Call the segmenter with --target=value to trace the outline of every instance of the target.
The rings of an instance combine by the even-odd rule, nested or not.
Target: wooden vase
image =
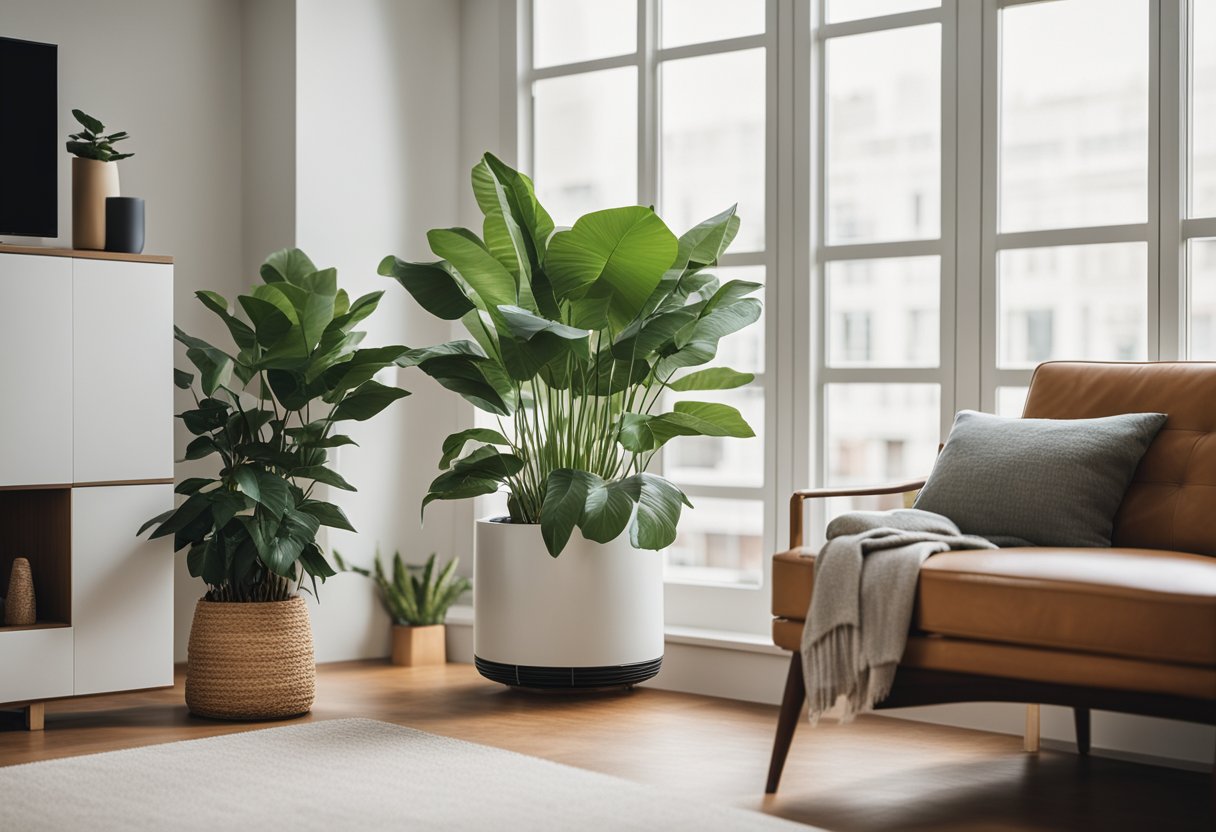
[[[101,250],[105,248],[106,234],[105,228],[106,198],[120,196],[120,187],[117,163],[74,157],[72,161],[72,245],[74,249],[87,250]]]
[[[36,623],[36,607],[33,580],[29,561],[25,558],[16,558],[13,563],[8,586],[8,592],[4,606],[4,622],[6,626],[30,626]]]
[[[415,667],[441,665],[446,664],[445,624],[424,626],[410,626],[394,625],[391,661],[394,665]]]

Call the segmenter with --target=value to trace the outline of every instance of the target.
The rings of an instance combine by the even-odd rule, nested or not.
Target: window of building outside
[[[520,80],[521,162],[534,174],[541,199],[561,225],[590,210],[625,203],[654,204],[676,233],[737,200],[744,226],[719,275],[763,281],[770,302],[776,289],[809,285],[808,304],[781,325],[770,304],[763,323],[725,341],[718,363],[758,373],[756,384],[720,397],[743,410],[761,436],[748,442],[704,439],[673,443],[661,466],[695,501],[667,558],[671,583],[703,585],[675,617],[703,624],[747,619],[740,629],[764,628],[766,566],[786,496],[776,488],[771,431],[812,431],[806,478],[816,484],[847,485],[895,480],[927,473],[958,408],[1020,415],[1034,366],[1045,360],[1216,359],[1216,47],[1216,0],[825,0],[523,0],[531,61]],[[833,500],[814,522],[849,508],[891,508],[897,497]],[[810,375],[780,395],[774,379],[788,372]],[[781,326],[808,326],[812,337],[787,339]],[[792,182],[792,200],[773,199],[778,183]],[[776,343],[804,344],[796,354],[776,353]],[[731,596],[710,590],[713,585],[748,588]],[[810,36],[783,35],[797,25]]]

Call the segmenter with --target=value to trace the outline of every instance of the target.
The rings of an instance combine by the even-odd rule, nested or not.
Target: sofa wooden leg
[[[797,652],[792,655],[783,696],[772,753],[766,788],[766,795],[776,793],[785,763],[806,697],[801,655]]]
[[[1024,738],[1024,751],[1029,752],[1038,752],[1040,748],[1040,706],[1036,704],[1027,705]]]
[[[1089,708],[1075,707],[1074,712],[1075,735],[1078,754],[1086,755],[1090,752],[1091,738],[1091,716]]]
[[[25,717],[25,724],[28,731],[40,731],[44,730],[45,708],[45,703],[38,702],[26,705],[24,709]]]

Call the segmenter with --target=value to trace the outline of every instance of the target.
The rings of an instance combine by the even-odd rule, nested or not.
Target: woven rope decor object
[[[185,698],[189,710],[196,715],[224,719],[243,720],[285,718],[309,712],[315,695],[315,664],[310,620],[304,600],[297,596],[286,601],[241,603],[198,601],[190,634]]]
[[[13,561],[8,587],[8,593],[4,606],[4,625],[9,626],[29,626],[36,623],[36,603],[31,568],[28,559],[20,557]]]

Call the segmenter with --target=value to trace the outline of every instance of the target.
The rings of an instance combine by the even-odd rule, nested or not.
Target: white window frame
[[[698,497],[755,500],[763,504],[765,552],[775,551],[788,521],[784,513],[785,496],[809,475],[806,465],[798,465],[794,457],[778,454],[776,449],[789,447],[796,416],[790,408],[796,398],[806,398],[808,381],[794,370],[794,298],[789,298],[788,265],[793,248],[788,211],[782,211],[778,204],[791,198],[793,183],[777,181],[778,154],[783,125],[779,117],[781,92],[792,103],[792,90],[781,86],[777,76],[791,72],[778,64],[793,51],[779,44],[789,39],[792,0],[767,0],[765,33],[667,48],[660,48],[660,0],[637,0],[637,51],[629,54],[540,68],[532,67],[532,0],[515,0],[514,31],[505,33],[508,54],[515,60],[502,133],[516,137],[515,159],[523,171],[533,171],[532,87],[539,80],[630,66],[637,68],[638,203],[660,205],[660,67],[665,61],[721,54],[762,47],[766,49],[765,246],[761,252],[729,252],[721,259],[721,267],[762,266],[765,270],[765,370],[755,381],[765,392],[763,484],[756,486],[702,485],[679,483],[695,504]],[[736,632],[762,633],[768,630],[771,562],[764,557],[760,583],[746,586],[693,582],[676,575],[667,580],[665,597],[668,624]],[[785,245],[784,259],[777,243]]]

